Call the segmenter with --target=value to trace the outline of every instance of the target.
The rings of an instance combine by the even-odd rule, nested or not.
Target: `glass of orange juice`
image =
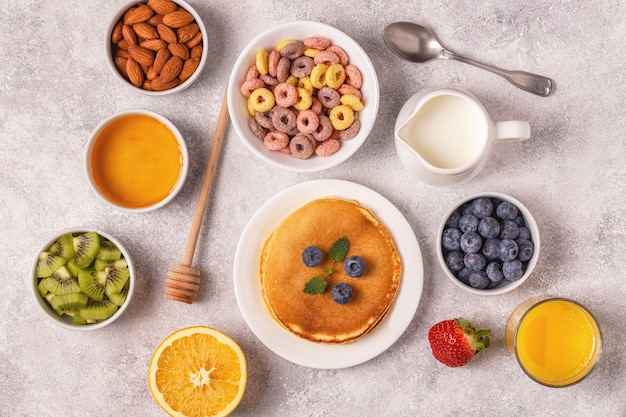
[[[599,326],[591,312],[578,302],[564,298],[533,298],[519,305],[509,317],[505,330],[505,340],[508,351],[515,358],[522,369],[529,377],[541,384],[552,387],[564,387],[580,382],[591,370],[597,361],[601,351],[602,340]]]

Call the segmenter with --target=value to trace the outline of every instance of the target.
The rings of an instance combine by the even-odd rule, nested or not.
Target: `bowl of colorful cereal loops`
[[[259,34],[246,46],[237,59],[229,80],[228,103],[232,123],[238,135],[249,150],[263,160],[276,167],[295,172],[316,172],[336,166],[354,154],[364,142],[374,125],[379,106],[379,85],[375,70],[367,54],[350,36],[331,26],[314,21],[294,21],[275,26]]]

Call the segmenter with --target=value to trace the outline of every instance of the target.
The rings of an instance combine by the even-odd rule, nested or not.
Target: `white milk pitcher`
[[[492,151],[493,145],[500,142],[525,140],[530,138],[530,127],[527,121],[514,121],[492,122],[485,108],[471,93],[457,89],[425,89],[412,96],[405,104],[400,111],[395,124],[394,139],[397,152],[402,164],[421,181],[431,185],[456,185],[469,180],[475,176],[484,168]]]

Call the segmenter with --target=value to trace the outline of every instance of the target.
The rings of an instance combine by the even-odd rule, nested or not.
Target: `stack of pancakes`
[[[368,209],[355,202],[332,197],[315,200],[299,208],[282,221],[265,241],[260,260],[260,277],[265,305],[274,319],[287,330],[298,336],[312,341],[326,343],[344,343],[353,341],[371,331],[386,314],[393,301],[399,285],[402,268],[400,256],[391,236],[382,222]],[[364,259],[366,266],[365,274],[357,278],[352,278],[345,274],[342,263],[334,263],[327,255],[334,242],[345,236],[349,241],[349,250],[346,258],[356,255]],[[334,271],[327,277],[328,289],[322,294],[308,294],[303,292],[304,285],[315,276],[327,276],[326,270],[332,267]],[[344,305],[335,302],[330,295],[331,287],[340,282],[349,284],[353,290],[353,299]],[[315,267],[307,267],[302,260],[302,251],[309,246],[318,246],[326,255],[321,264]]]

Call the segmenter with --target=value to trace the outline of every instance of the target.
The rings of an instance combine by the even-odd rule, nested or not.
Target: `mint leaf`
[[[346,236],[338,239],[331,247],[328,254],[329,258],[336,262],[343,262],[348,252],[349,248],[349,244],[348,240]]]
[[[328,284],[324,276],[317,276],[312,278],[306,283],[304,287],[303,292],[309,294],[319,294],[325,292]]]

